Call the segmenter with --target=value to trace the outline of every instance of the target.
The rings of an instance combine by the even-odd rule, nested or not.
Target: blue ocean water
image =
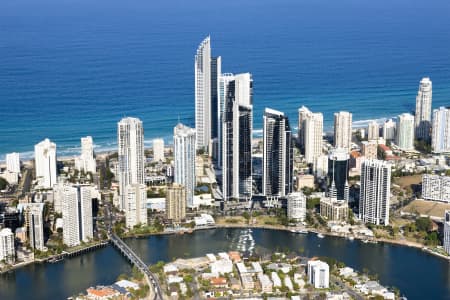
[[[433,82],[433,107],[450,104],[450,2],[446,0],[437,0],[427,3],[417,0],[335,0],[245,0],[210,1],[204,0],[136,0],[130,1],[108,0],[1,0],[0,6],[0,160],[6,152],[17,151],[31,157],[34,144],[47,137],[57,142],[59,155],[76,154],[79,150],[80,136],[92,135],[98,151],[115,147],[117,121],[124,116],[136,116],[144,121],[146,141],[158,136],[169,139],[178,119],[194,127],[193,60],[197,45],[206,35],[211,34],[213,54],[222,56],[224,72],[252,72],[254,81],[254,128],[261,128],[263,110],[266,106],[286,112],[295,126],[297,119],[296,110],[303,104],[312,110],[324,112],[326,126],[331,127],[333,111],[348,110],[354,113],[354,121],[388,117],[414,110],[415,97],[420,79],[429,75]]]

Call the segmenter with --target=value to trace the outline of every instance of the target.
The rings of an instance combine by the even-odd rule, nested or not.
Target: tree
[[[6,189],[9,184],[7,180],[2,177],[0,177],[0,190],[2,190]]]
[[[422,231],[427,232],[431,230],[432,228],[432,223],[430,218],[428,217],[421,217],[416,219],[415,224],[418,231]]]

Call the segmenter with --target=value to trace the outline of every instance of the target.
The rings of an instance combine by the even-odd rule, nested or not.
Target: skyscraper
[[[186,218],[186,191],[183,185],[176,184],[168,186],[166,196],[166,217],[174,222],[180,222]]]
[[[292,134],[288,118],[281,112],[272,109],[266,108],[264,113],[263,144],[263,193],[267,196],[285,196],[292,192],[293,180],[293,153]]]
[[[36,176],[41,186],[47,188],[51,188],[57,182],[56,167],[56,144],[51,142],[49,139],[46,139],[41,142],[35,145],[35,162]]]
[[[184,186],[186,190],[186,206],[192,208],[194,203],[193,202],[194,193],[196,182],[195,163],[196,155],[196,151],[195,147],[196,143],[196,132],[197,131],[180,123],[175,126],[174,131],[174,182]]]
[[[250,199],[252,195],[252,162],[251,155],[253,119],[253,107],[252,103],[253,91],[253,83],[250,72],[242,74],[235,75],[235,79],[229,83],[223,117],[222,127],[223,143],[222,151],[223,167],[223,176],[222,180],[224,200],[237,199]]]
[[[162,139],[153,139],[153,161],[164,161],[164,140]]]
[[[75,160],[75,164],[76,168],[80,171],[95,173],[96,171],[96,162],[94,156],[93,145],[93,141],[91,136],[81,137],[81,155]]]
[[[414,122],[416,138],[423,140],[429,140],[430,136],[431,124],[431,118],[432,96],[432,83],[429,77],[424,77],[420,82],[418,93],[416,99],[416,106]]]
[[[211,137],[211,54],[210,37],[208,36],[199,44],[195,57],[195,126],[197,134],[197,149],[203,148],[204,149],[208,147]]]
[[[127,200],[125,209],[126,219],[126,225],[128,228],[132,228],[137,225],[147,225],[147,204],[146,206],[147,193],[146,184],[135,184],[127,185],[126,190],[126,194]]]
[[[207,149],[212,139],[218,138],[218,125],[217,121],[219,108],[218,109],[219,101],[219,86],[218,82],[221,75],[221,57],[211,57],[211,52],[210,37],[208,36],[199,44],[195,57],[195,124],[197,135],[197,149]]]
[[[349,163],[349,154],[347,150],[343,148],[337,148],[331,150],[328,157],[328,184],[330,196],[339,200],[344,200],[348,201],[348,188],[349,190],[347,179],[348,181]]]
[[[223,148],[223,128],[222,130],[223,122],[223,116],[225,111],[225,107],[226,99],[228,93],[229,83],[235,79],[233,73],[224,73],[219,77],[218,86],[218,110],[217,114],[218,132],[218,151],[217,164],[219,168],[221,168],[223,159],[222,160]]]
[[[304,150],[305,142],[305,137],[304,122],[306,118],[307,115],[311,114],[311,112],[307,107],[303,106],[302,107],[298,109],[298,123],[297,140],[299,145],[302,150]]]
[[[433,110],[433,115],[432,138],[432,148],[434,153],[445,153],[450,152],[450,108],[441,107],[438,109]]]
[[[127,117],[122,119],[118,124],[118,168],[120,196],[119,209],[124,210],[127,204],[127,198],[128,200],[126,189],[128,185],[135,184],[145,184],[144,175],[144,131],[142,121],[136,118]]]
[[[27,203],[23,204],[19,204],[23,209],[28,236],[31,248],[36,249],[41,251],[45,249],[44,240],[44,233],[43,231],[44,221],[43,217],[44,203]]]
[[[20,173],[20,154],[16,152],[12,152],[14,153],[10,153],[6,154],[6,167],[7,171],[15,173]]]
[[[301,191],[299,192],[290,193],[287,197],[287,215],[288,219],[293,219],[299,221],[304,221],[306,214],[307,209],[306,208],[306,197]]]
[[[352,142],[351,144],[352,132],[352,114],[348,112],[342,111],[334,114],[334,146],[337,148],[345,148],[348,152],[351,148]]]
[[[377,140],[379,137],[379,126],[377,122],[375,121],[373,121],[368,124],[368,140]]]
[[[383,125],[383,138],[386,140],[394,140],[396,135],[396,124],[392,119],[388,119]]]
[[[450,210],[446,210],[444,216],[444,238],[443,245],[445,250],[449,255],[450,253]]]
[[[299,114],[301,114],[301,124],[298,124],[301,128],[299,132],[300,137],[300,141],[303,145],[304,153],[306,162],[310,164],[315,164],[317,158],[322,154],[323,144],[323,117],[322,113],[313,113],[305,107],[301,107]]]
[[[366,160],[362,163],[361,170],[361,181],[359,207],[359,217],[365,223],[369,223],[377,225],[389,225],[389,219],[390,194],[391,174],[391,167],[385,161],[375,160]]]
[[[0,261],[4,261],[11,264],[15,262],[15,258],[14,235],[11,230],[10,228],[4,228],[0,230]]]
[[[61,205],[62,209],[63,225],[63,242],[70,247],[78,245],[82,242],[87,242],[93,238],[93,225],[92,206],[91,187],[88,185],[75,185],[71,186],[64,186],[63,191],[63,197]]]
[[[398,147],[402,150],[406,151],[414,149],[414,117],[408,113],[404,113],[398,116],[397,131],[396,143]]]

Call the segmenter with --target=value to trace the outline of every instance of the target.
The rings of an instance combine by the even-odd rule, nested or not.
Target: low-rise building
[[[306,187],[309,188],[313,188],[315,187],[314,180],[314,176],[309,174],[303,174],[297,176],[297,191],[301,191],[302,189]]]
[[[232,260],[225,259],[221,259],[211,263],[211,273],[216,273],[221,274],[232,273],[233,269],[233,265],[231,261]]]
[[[10,228],[3,228],[0,232],[0,261],[4,261],[11,264],[15,262],[15,258],[14,235],[11,230]]]
[[[333,198],[329,197],[322,197],[320,200],[320,215],[330,221],[343,221],[347,220],[348,214],[348,204],[346,201],[342,200],[337,200]]]
[[[273,287],[276,288],[282,287],[281,279],[280,278],[276,272],[272,272],[271,275],[271,279],[273,283]]]
[[[252,275],[249,273],[242,273],[244,274],[240,274],[241,281],[242,287],[245,290],[253,290],[255,287],[254,281]]]
[[[295,193],[290,193],[287,197],[287,215],[288,219],[292,219],[298,221],[304,221],[304,220],[306,216],[306,196],[302,193],[304,192],[293,192]]]
[[[260,273],[257,276],[261,287],[261,291],[264,293],[272,293],[273,288],[273,284],[268,276],[269,275],[267,275]]]

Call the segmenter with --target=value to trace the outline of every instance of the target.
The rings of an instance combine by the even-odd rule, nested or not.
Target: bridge
[[[108,235],[111,242],[114,247],[119,250],[122,255],[127,258],[130,263],[138,268],[144,275],[146,279],[147,283],[149,287],[150,295],[149,299],[158,300],[163,300],[162,292],[158,279],[155,274],[150,271],[148,267],[134,251],[119,237],[112,231],[112,215],[110,212],[109,204],[106,207],[106,212],[109,218],[108,227]]]

